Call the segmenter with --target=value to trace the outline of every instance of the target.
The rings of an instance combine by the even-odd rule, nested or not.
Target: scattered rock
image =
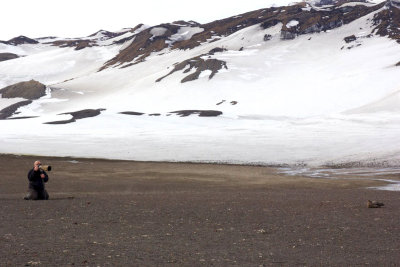
[[[216,53],[220,53],[226,51],[227,51],[227,49],[218,47],[211,49],[208,53],[208,55],[214,55]]]
[[[367,203],[367,207],[370,208],[380,208],[385,205],[383,204],[385,203],[383,203],[376,201],[372,201],[368,200]]]
[[[217,105],[219,105],[225,102],[227,100],[222,100],[222,101],[216,104]]]
[[[230,101],[231,105],[235,105],[239,102],[235,101],[231,101],[231,103]]]
[[[272,35],[269,34],[265,34],[263,38],[264,41],[268,41],[272,39]]]
[[[153,114],[149,114],[149,116],[160,116],[162,114],[158,113],[151,113]]]
[[[281,33],[281,39],[284,40],[291,40],[295,39],[296,35],[297,34],[289,31],[282,30]]]
[[[355,41],[357,39],[355,35],[350,35],[352,36],[348,36],[344,38],[344,40],[347,44],[348,43]]]

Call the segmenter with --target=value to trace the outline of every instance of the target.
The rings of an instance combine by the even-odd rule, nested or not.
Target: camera
[[[40,165],[38,166],[40,170],[45,171],[51,171],[52,167],[49,165]]]

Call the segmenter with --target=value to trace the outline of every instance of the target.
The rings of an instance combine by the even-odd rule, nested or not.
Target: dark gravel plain
[[[357,266],[398,266],[400,259],[400,192],[388,192],[365,189],[379,182],[354,180],[320,180],[301,177],[287,177],[276,173],[275,169],[264,167],[140,162],[1,155],[0,173],[0,266]],[[22,200],[27,188],[26,174],[36,158],[53,167],[47,187],[51,199],[47,201],[28,201]],[[369,209],[365,206],[368,199],[385,202],[385,208]]]

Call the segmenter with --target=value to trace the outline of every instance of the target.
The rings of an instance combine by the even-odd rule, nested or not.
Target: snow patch
[[[199,27],[181,27],[176,34],[172,35],[169,39],[170,40],[166,40],[166,43],[170,45],[174,44],[176,42],[187,40],[191,39],[193,35],[204,31],[204,29]]]
[[[152,39],[155,37],[162,36],[165,34],[168,29],[163,27],[155,27],[150,30],[150,34],[152,34],[151,40]]]
[[[292,20],[290,21],[286,24],[287,29],[288,28],[289,28],[297,26],[299,23],[300,22],[296,20]]]

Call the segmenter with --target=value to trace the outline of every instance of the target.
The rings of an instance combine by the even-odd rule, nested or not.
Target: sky
[[[49,36],[66,37],[82,37],[87,36],[101,29],[112,31],[117,31],[123,28],[133,27],[140,23],[152,26],[162,23],[171,22],[178,20],[193,20],[201,23],[205,23],[273,5],[285,5],[296,0],[201,0],[197,1],[179,0],[149,0],[139,1],[117,0],[1,0],[0,31],[0,40],[8,40],[19,35],[23,35],[33,38]]]

